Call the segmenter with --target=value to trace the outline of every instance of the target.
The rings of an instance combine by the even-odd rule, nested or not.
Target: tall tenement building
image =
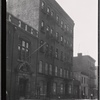
[[[14,100],[18,99],[22,97],[31,99],[36,98],[41,99],[46,98],[46,100],[50,97],[50,100],[58,98],[66,99],[67,98],[72,98],[73,96],[73,86],[72,77],[73,55],[73,40],[74,22],[60,6],[55,0],[8,0],[7,7],[7,32],[8,36],[7,49],[7,89],[10,99],[10,100]]]

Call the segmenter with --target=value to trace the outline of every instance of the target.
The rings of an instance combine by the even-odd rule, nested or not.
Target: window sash
[[[29,51],[30,47],[29,42],[28,42],[23,39],[19,39],[18,50],[18,59],[21,60],[25,60],[29,61],[29,58],[26,58],[30,55],[29,54],[30,49]]]

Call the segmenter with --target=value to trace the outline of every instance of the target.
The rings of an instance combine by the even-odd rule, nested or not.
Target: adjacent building
[[[95,60],[91,57],[87,55],[82,55],[82,53],[78,53],[78,56],[74,57],[73,60],[73,66],[74,64],[73,68],[73,72],[78,72],[82,74],[80,74],[81,78],[81,96],[82,98],[87,97],[88,98],[92,96],[94,96],[95,86],[96,88],[95,79],[96,79],[95,72],[96,69],[95,64]]]
[[[60,98],[64,99],[69,98],[73,98],[73,81],[72,77],[73,55],[73,38],[74,22],[55,0],[8,0],[7,13],[8,13],[7,20],[7,52],[7,91],[9,91],[10,99],[11,100],[18,99],[22,97],[28,99],[26,98],[33,99],[31,98],[46,99],[50,98],[53,99]]]

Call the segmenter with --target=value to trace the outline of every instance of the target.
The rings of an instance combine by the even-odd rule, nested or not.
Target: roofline
[[[71,17],[65,12],[65,11],[59,4],[56,0],[48,0],[54,5],[57,5],[56,10],[58,6],[58,9],[59,7],[60,12],[64,14],[64,18],[66,16],[68,16],[68,19],[72,22],[70,24],[74,25],[73,26],[73,28],[75,24]],[[53,2],[51,2],[51,1],[52,1]],[[54,4],[54,3],[55,3],[56,4]],[[56,6],[54,6],[54,7],[55,7]]]

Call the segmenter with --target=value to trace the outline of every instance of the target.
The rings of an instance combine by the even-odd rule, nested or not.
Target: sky
[[[74,29],[74,49],[73,47],[74,52],[74,56],[77,56],[77,53],[82,53],[84,55],[89,55],[94,59],[96,60],[95,66],[96,65],[97,67],[98,63],[98,0],[56,0],[59,4],[70,17],[71,17],[75,24]]]

